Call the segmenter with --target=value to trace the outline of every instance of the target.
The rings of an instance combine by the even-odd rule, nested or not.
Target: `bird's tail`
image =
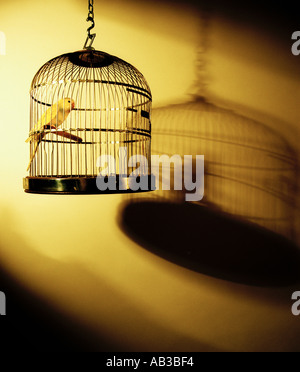
[[[42,141],[36,141],[34,147],[33,151],[31,155],[29,163],[27,169],[27,171],[29,171],[31,164],[34,158],[38,148],[39,144]]]
[[[29,136],[25,141],[26,143],[34,141],[38,141],[40,137],[43,132],[41,133],[36,133],[32,131],[29,132]]]

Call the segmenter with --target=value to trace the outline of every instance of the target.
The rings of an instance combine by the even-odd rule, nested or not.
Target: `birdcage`
[[[93,193],[131,191],[145,191],[151,189],[151,110],[152,98],[150,89],[143,75],[132,65],[119,58],[103,52],[92,49],[85,49],[53,58],[42,66],[33,78],[30,91],[30,129],[28,141],[30,145],[30,161],[28,166],[29,176],[23,179],[25,192],[50,193]]]

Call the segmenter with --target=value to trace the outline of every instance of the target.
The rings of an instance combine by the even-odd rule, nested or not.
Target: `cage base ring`
[[[68,177],[29,177],[23,178],[23,187],[25,192],[29,193],[52,194],[111,194],[120,193],[141,192],[154,191],[155,179],[153,175],[147,175],[139,176],[140,180],[138,182],[143,182],[148,185],[147,189],[145,188],[134,190],[133,183],[133,178],[126,176],[117,175],[112,178],[114,181],[114,185],[108,189],[104,190],[100,190],[97,185],[97,177],[92,176]],[[107,177],[101,177],[107,182]]]

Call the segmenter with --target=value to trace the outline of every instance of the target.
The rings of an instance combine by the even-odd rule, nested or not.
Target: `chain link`
[[[93,0],[89,0],[89,2],[88,9],[89,9],[87,21],[88,21],[92,20],[94,23],[94,2]]]
[[[84,47],[84,49],[95,49],[93,48],[92,48],[92,44],[95,38],[96,34],[91,34],[90,30],[91,31],[95,26],[94,17],[94,0],[89,0],[88,9],[88,16],[86,20],[88,22],[92,22],[92,25],[86,29],[88,34]]]

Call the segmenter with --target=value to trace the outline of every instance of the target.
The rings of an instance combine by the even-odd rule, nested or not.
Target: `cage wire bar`
[[[65,54],[52,59],[42,66],[33,78],[30,91],[30,135],[40,140],[30,142],[30,152],[32,159],[29,170],[29,176],[23,179],[25,192],[58,193],[101,193],[96,184],[97,177],[116,174],[116,191],[130,191],[130,175],[134,171],[139,178],[147,179],[150,191],[151,187],[151,115],[152,97],[150,89],[144,77],[135,67],[119,58],[103,52],[91,49]],[[51,117],[56,118],[50,123],[45,122],[41,129],[36,129],[36,123],[47,115],[47,110],[51,110]],[[65,98],[75,103],[68,114],[65,107],[61,108],[56,104]],[[106,162],[106,169],[100,168],[99,156],[112,157],[116,162]],[[128,161],[132,156],[136,156],[138,167],[128,166]],[[59,122],[60,109],[64,118],[63,123]],[[148,161],[138,161],[145,158]],[[144,158],[138,158],[141,154]]]

